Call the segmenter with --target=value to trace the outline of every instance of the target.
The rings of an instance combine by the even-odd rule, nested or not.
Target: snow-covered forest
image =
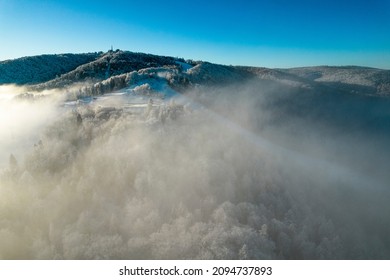
[[[24,61],[40,61],[41,57],[28,58],[0,63],[0,116],[0,259],[388,259],[390,255],[390,192],[389,157],[390,123],[389,70],[351,67],[338,68],[326,67],[294,69],[274,69],[217,65],[213,63],[119,51],[84,55],[62,55],[70,60],[66,63],[58,62],[61,56],[50,56],[50,63],[39,66],[43,73],[54,72],[28,80],[26,73],[37,71]],[[23,65],[20,78],[6,69],[12,65]]]

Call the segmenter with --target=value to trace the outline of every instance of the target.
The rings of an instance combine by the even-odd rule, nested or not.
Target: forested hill
[[[81,65],[92,61],[98,58],[102,53],[88,53],[86,54],[70,54],[48,55],[43,55],[18,58],[18,59],[2,61],[0,63],[0,84],[15,84],[20,85],[42,83],[53,79],[72,70]]]
[[[101,83],[113,85],[102,91],[97,91],[99,94],[129,86],[133,80],[129,80],[130,75],[147,75],[161,77],[161,70],[169,74],[169,81],[171,86],[185,88],[189,85],[225,85],[229,83],[239,83],[251,79],[259,79],[265,81],[271,81],[297,88],[315,88],[329,92],[340,92],[350,94],[385,96],[390,96],[390,70],[385,70],[372,68],[352,66],[334,67],[325,66],[284,69],[275,69],[260,67],[234,66],[221,65],[202,61],[195,61],[188,59],[118,50],[114,51],[80,54],[41,55],[10,60],[0,62],[0,84],[28,85],[32,91],[41,91],[47,89],[68,87],[75,83],[84,83],[89,87],[94,86],[99,87]]]

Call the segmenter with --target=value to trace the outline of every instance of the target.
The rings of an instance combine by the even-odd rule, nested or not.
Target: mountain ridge
[[[181,58],[118,50],[114,51],[76,54],[42,55],[3,61],[0,62],[0,84],[7,84],[26,85],[31,91],[41,91],[47,89],[68,87],[76,83],[86,83],[88,87],[98,86],[105,81],[122,80],[115,86],[107,88],[107,90],[116,90],[129,85],[123,75],[139,71],[143,69],[153,69],[165,68],[170,74],[170,86],[183,89],[190,85],[198,85],[223,84],[251,79],[271,80],[294,87],[311,88],[326,88],[352,94],[390,96],[390,70],[386,70],[374,68],[357,66],[319,66],[290,68],[286,69],[261,67],[221,65],[203,61],[186,60]]]

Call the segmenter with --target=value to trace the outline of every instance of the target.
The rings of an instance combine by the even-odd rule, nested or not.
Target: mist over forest
[[[218,65],[205,62],[119,51],[104,53],[34,57],[0,63],[0,74],[22,67],[21,74],[9,75],[0,87],[0,259],[388,259],[390,255],[390,175],[389,171],[390,161],[390,71],[370,68],[352,67],[323,67],[284,69],[274,69]],[[28,83],[26,78],[43,59],[53,65],[65,59],[67,68],[40,67],[45,74]]]

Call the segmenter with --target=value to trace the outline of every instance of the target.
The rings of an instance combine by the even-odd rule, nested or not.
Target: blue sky
[[[286,67],[320,65],[360,65],[390,69],[390,0],[351,1],[335,0],[326,1],[260,0],[191,1],[179,0],[118,1],[112,0],[79,1],[71,0],[53,1],[19,0],[0,0],[0,60],[47,53],[55,53],[105,51],[112,46],[119,49],[174,56],[225,64],[273,67]]]

